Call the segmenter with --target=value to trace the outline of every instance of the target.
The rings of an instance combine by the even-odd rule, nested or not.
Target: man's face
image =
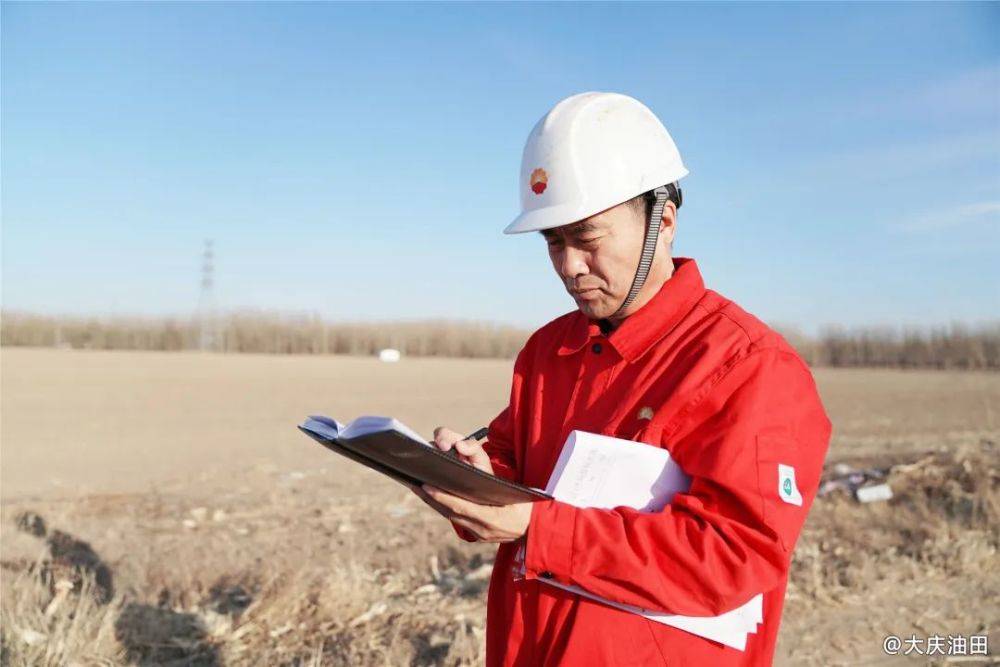
[[[551,261],[555,270],[580,310],[589,318],[602,319],[611,316],[624,300],[631,286],[641,253],[645,229],[643,220],[625,203],[573,224],[540,231],[546,240]],[[672,233],[672,224],[667,235],[661,232],[655,264],[661,264],[663,251],[668,251]]]

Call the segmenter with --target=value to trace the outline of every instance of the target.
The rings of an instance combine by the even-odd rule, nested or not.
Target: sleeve
[[[522,349],[515,362],[509,404],[488,424],[489,434],[483,447],[490,458],[495,475],[511,481],[519,481],[521,476],[515,453],[515,434],[516,416],[520,410],[522,390],[526,373],[525,367],[526,353]],[[453,528],[461,539],[471,542],[476,541],[473,535],[467,530],[452,523]]]
[[[677,414],[684,416],[676,427],[668,423],[662,434],[674,458],[692,480],[688,492],[676,494],[670,504],[658,513],[642,513],[626,506],[613,509],[579,508],[553,500],[535,503],[528,531],[525,561],[526,579],[543,577],[576,586],[611,601],[666,613],[710,617],[735,608],[778,585],[787,572],[792,549],[816,492],[831,429],[808,368],[794,353],[776,348],[748,353]]]

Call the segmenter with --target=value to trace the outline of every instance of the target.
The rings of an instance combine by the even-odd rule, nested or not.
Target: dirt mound
[[[886,503],[860,504],[845,492],[835,492],[816,500],[803,541],[812,548],[797,552],[793,569],[793,580],[810,593],[836,596],[839,588],[849,592],[874,577],[902,580],[930,568],[952,576],[982,576],[992,568],[1000,541],[1000,451],[995,442],[984,440],[952,450],[929,453],[916,459],[890,466],[886,481],[893,490],[893,498]],[[865,463],[879,465],[879,456]],[[815,560],[821,554],[821,568]]]
[[[1000,450],[993,439],[983,439],[948,450],[930,452],[894,462],[882,453],[849,461],[851,466],[888,470],[885,479],[894,492],[891,500],[866,504],[857,502],[846,489],[816,499],[794,556],[779,647],[783,663],[827,665],[869,664],[887,659],[881,647],[885,636],[915,636],[988,634],[1000,622],[1000,588],[995,573],[1000,537]],[[829,462],[830,470],[846,460]]]

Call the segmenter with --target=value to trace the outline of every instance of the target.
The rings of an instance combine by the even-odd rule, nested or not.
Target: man
[[[435,430],[435,444],[496,475],[544,488],[568,433],[575,428],[664,447],[691,479],[690,488],[657,514],[629,509],[581,509],[553,500],[497,507],[481,506],[427,486],[414,491],[452,523],[462,539],[500,543],[488,595],[486,654],[488,665],[766,665],[772,662],[792,550],[816,491],[831,429],[807,366],[778,334],[725,298],[705,288],[694,260],[670,256],[682,194],[676,182],[687,174],[672,138],[651,111],[634,99],[618,94],[586,93],[562,100],[538,123],[527,140],[521,167],[522,212],[505,232],[539,231],[545,237],[552,265],[578,308],[535,331],[515,361],[510,404],[489,425],[489,440],[482,446],[445,427]],[[577,586],[607,600],[673,614],[710,617],[734,609],[763,592],[763,622],[742,652],[545,584],[545,577]]]

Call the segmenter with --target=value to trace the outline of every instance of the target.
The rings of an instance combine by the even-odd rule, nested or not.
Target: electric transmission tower
[[[220,341],[217,310],[214,292],[214,249],[212,240],[206,240],[202,254],[201,275],[201,285],[197,317],[198,321],[198,344],[200,350],[218,350]]]

